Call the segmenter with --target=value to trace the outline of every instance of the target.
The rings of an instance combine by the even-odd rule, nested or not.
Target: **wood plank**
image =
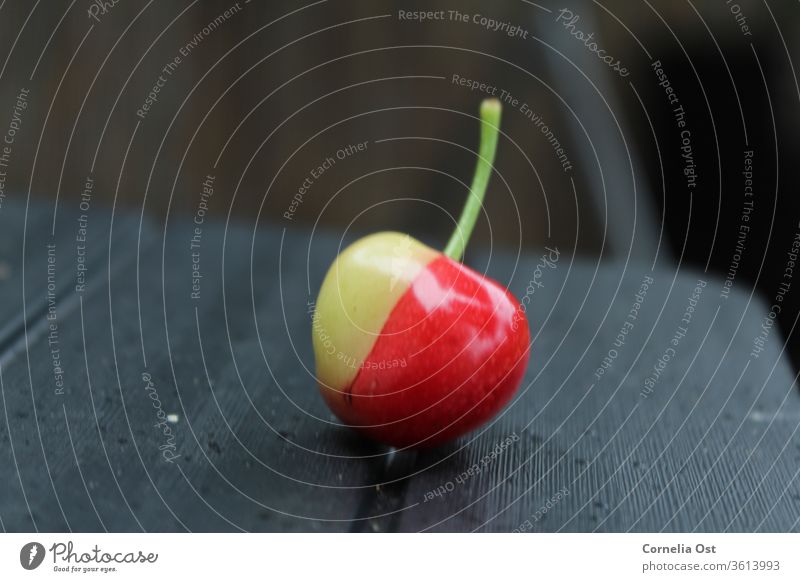
[[[100,259],[113,269],[95,268],[90,288],[81,298],[59,302],[58,323],[66,382],[63,395],[56,395],[46,326],[31,320],[27,349],[2,355],[3,410],[0,416],[0,517],[7,530],[220,531],[508,531],[516,529],[582,531],[797,530],[797,439],[800,411],[792,370],[780,353],[782,340],[775,329],[759,358],[747,358],[766,312],[764,303],[738,291],[721,301],[719,282],[691,272],[657,270],[634,325],[608,371],[598,381],[594,376],[626,319],[649,266],[560,258],[557,268],[544,270],[531,300],[530,318],[536,338],[524,388],[511,406],[488,427],[453,444],[431,451],[396,453],[364,441],[336,423],[319,396],[314,382],[308,307],[341,241],[328,235],[259,226],[253,239],[253,224],[209,224],[202,228],[200,298],[192,299],[191,222],[172,219],[165,232],[146,223],[140,238],[137,216],[115,220],[110,261],[104,243]],[[687,330],[651,394],[642,398],[643,381],[671,343],[698,277],[708,281]],[[522,298],[536,270],[538,256],[520,260],[494,253],[489,274],[500,280],[511,280],[513,293]],[[166,463],[159,448],[170,445],[150,394],[156,395],[162,413],[179,415],[169,426],[180,459]],[[40,256],[26,268],[37,285],[46,266]],[[111,218],[96,215],[97,233],[110,232]],[[487,264],[487,255],[474,254],[472,264]]]

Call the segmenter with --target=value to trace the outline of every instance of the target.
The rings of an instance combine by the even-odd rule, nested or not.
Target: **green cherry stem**
[[[456,261],[461,261],[467,244],[471,236],[481,208],[493,167],[497,147],[502,107],[498,99],[491,98],[483,100],[480,107],[481,129],[479,153],[471,188],[457,225],[444,251],[445,255]]]

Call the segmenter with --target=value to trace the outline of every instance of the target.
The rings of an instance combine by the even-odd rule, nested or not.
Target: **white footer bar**
[[[222,576],[264,580],[320,579],[328,582],[445,580],[577,580],[579,576],[594,580],[756,580],[761,581],[800,580],[797,534],[417,534],[10,534],[0,535],[0,580],[164,580],[171,576],[196,576],[199,581]]]

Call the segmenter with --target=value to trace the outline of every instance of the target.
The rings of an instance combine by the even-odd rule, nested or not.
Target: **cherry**
[[[471,190],[456,229],[443,253],[430,248],[408,236],[394,231],[368,235],[346,248],[332,264],[323,282],[315,308],[312,333],[319,387],[327,404],[342,421],[372,439],[397,447],[430,447],[455,438],[489,421],[508,403],[522,381],[529,355],[529,331],[526,317],[517,300],[503,287],[460,263],[482,204],[497,148],[501,106],[497,99],[486,99],[481,105],[481,146]]]

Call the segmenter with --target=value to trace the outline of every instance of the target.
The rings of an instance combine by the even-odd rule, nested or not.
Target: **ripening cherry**
[[[372,439],[397,447],[430,447],[455,438],[487,422],[507,404],[520,385],[529,358],[529,332],[527,319],[517,300],[502,286],[460,263],[478,215],[493,166],[501,116],[501,103],[489,98],[481,104],[481,146],[471,190],[456,229],[443,253],[427,246],[404,234],[389,231],[369,235],[353,243],[336,258],[324,279],[316,305],[312,333],[319,387],[327,404],[342,421]]]

